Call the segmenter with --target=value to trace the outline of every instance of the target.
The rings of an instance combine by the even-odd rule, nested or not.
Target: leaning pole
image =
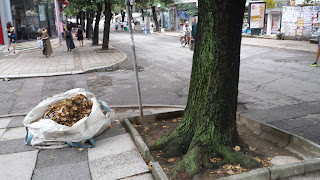
[[[136,80],[136,86],[138,99],[140,114],[141,121],[141,125],[144,126],[143,113],[142,101],[141,96],[140,86],[138,73],[137,66],[136,55],[135,44],[133,34],[132,23],[131,25],[132,18],[130,6],[130,1],[128,0],[126,0],[126,4],[127,18],[129,30],[131,38],[131,43],[133,58],[133,63]]]

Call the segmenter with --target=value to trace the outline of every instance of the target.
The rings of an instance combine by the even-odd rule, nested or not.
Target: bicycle
[[[185,47],[187,44],[190,45],[190,37],[189,39],[188,34],[184,33],[180,38],[180,43],[182,47]]]

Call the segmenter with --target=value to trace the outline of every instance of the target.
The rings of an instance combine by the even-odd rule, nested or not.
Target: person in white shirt
[[[150,34],[153,34],[154,26],[155,26],[153,22],[151,20],[150,25]]]
[[[188,20],[183,27],[183,31],[184,33],[185,39],[188,45],[189,45],[190,37],[192,29],[191,25],[190,27]]]

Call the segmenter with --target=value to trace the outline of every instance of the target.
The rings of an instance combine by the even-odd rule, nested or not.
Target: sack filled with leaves
[[[102,105],[98,101],[94,94],[78,88],[79,89],[73,89],[61,94],[56,95],[43,101],[28,113],[24,120],[24,124],[27,128],[28,133],[26,139],[31,138],[30,144],[37,147],[50,146],[54,148],[60,147],[68,142],[73,143],[83,142],[93,137],[98,135],[108,128],[111,124],[110,112],[105,114]],[[101,103],[107,106],[105,102]]]

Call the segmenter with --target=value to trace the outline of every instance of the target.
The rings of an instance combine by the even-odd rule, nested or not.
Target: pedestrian
[[[312,64],[310,64],[310,67],[317,67],[317,63],[320,55],[320,35],[318,38],[318,48],[316,53],[315,62]]]
[[[191,22],[192,22],[191,38],[191,47],[190,47],[193,52],[194,48],[196,37],[197,25],[196,18],[192,18]]]
[[[42,26],[42,28],[40,32],[40,38],[42,39],[44,48],[43,51],[43,55],[44,55],[48,58],[53,53],[51,45],[49,38],[49,36],[46,29],[45,30],[45,26]]]
[[[147,35],[147,26],[145,22],[146,21],[143,21],[142,28],[143,34]]]
[[[153,34],[154,28],[154,24],[152,20],[150,23],[150,34]]]
[[[13,48],[14,52],[13,52],[15,55],[16,38],[15,36],[16,34],[15,28],[13,27],[11,22],[9,22],[7,23],[6,32],[9,39],[8,49],[8,53],[11,45],[12,44],[13,46]]]
[[[72,32],[72,27],[69,25],[68,24],[67,29],[64,33],[65,39],[66,41],[67,51],[72,51],[70,50],[74,48],[74,46],[72,33],[71,30]]]
[[[119,23],[120,22],[116,21],[115,26],[115,30],[118,31]]]
[[[122,32],[124,28],[123,22],[120,22],[121,28]]]
[[[84,34],[84,30],[83,30],[81,25],[78,25],[78,27],[76,31],[76,35],[78,42],[79,40],[80,47],[83,47],[83,40]]]
[[[185,43],[189,45],[191,30],[192,32],[192,27],[190,26],[188,20],[183,27],[184,36],[187,43]]]
[[[134,21],[131,22],[132,28],[132,30],[135,30],[135,25]]]
[[[124,30],[127,31],[127,22],[125,20],[123,23]]]

